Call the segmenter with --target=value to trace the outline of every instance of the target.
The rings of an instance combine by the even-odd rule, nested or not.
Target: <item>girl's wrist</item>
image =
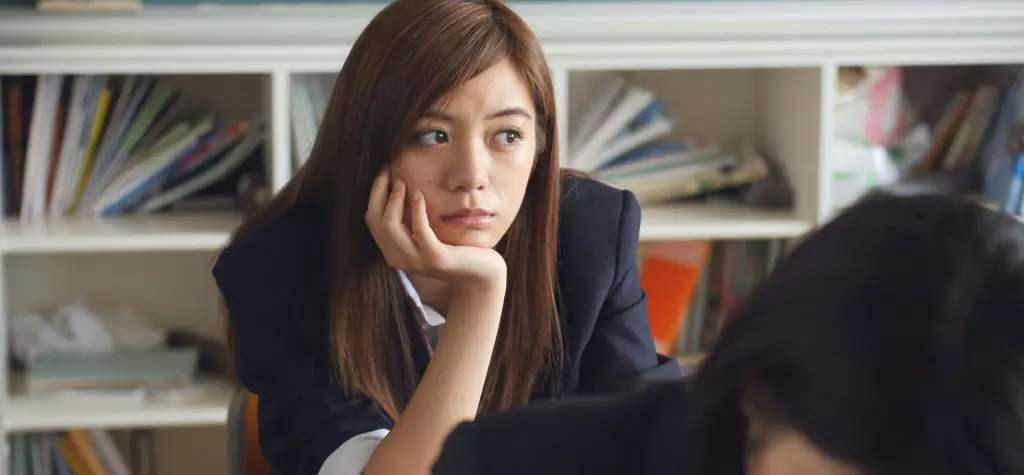
[[[470,308],[477,310],[474,312],[495,313],[499,318],[502,309],[506,292],[506,279],[503,277],[469,282],[453,288],[452,300],[449,309]]]
[[[507,284],[507,276],[503,274],[496,274],[496,275],[464,281],[457,284],[453,285],[453,300],[471,299],[475,300],[479,298],[498,298],[503,300],[505,295]]]

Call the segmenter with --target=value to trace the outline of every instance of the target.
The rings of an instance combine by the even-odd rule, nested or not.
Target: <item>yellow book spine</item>
[[[98,100],[95,114],[90,133],[90,137],[76,181],[76,183],[69,207],[69,213],[73,213],[77,211],[77,207],[87,182],[92,170],[93,162],[98,145],[100,135],[103,130],[111,95],[110,88],[104,88],[101,92]]]
[[[90,475],[90,474],[69,435],[67,434],[61,434],[57,436],[58,448],[66,464],[73,475]]]
[[[106,475],[106,470],[99,457],[92,442],[90,435],[85,430],[68,430],[68,435],[74,443],[77,450],[83,461],[84,466],[86,467],[91,475]]]

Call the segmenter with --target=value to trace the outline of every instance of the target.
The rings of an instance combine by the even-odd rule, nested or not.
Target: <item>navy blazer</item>
[[[375,402],[365,397],[349,398],[332,382],[326,270],[329,222],[326,205],[300,204],[256,230],[229,244],[218,258],[212,271],[232,321],[236,346],[236,370],[243,387],[260,397],[258,416],[260,446],[265,457],[277,472],[289,475],[315,475],[327,457],[343,443],[356,435],[392,427],[392,422]],[[636,257],[641,210],[634,195],[586,178],[565,178],[562,183],[558,257],[558,285],[562,303],[563,332],[567,351],[560,395],[537,393],[536,400],[567,394],[591,394],[624,390],[642,380],[680,378],[680,370],[673,360],[656,355],[649,327],[645,295],[640,286]],[[424,369],[430,357],[423,342],[413,338],[413,353],[417,369]],[[408,315],[411,325],[416,315]]]

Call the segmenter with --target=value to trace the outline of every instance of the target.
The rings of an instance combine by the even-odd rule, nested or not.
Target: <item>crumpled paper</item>
[[[108,352],[126,348],[143,349],[164,345],[166,332],[149,324],[143,317],[129,310],[123,310],[107,314],[99,314],[91,310],[84,302],[76,301],[60,307],[53,315],[46,317],[38,313],[27,313],[14,316],[11,321],[10,334],[11,351],[14,357],[28,367],[37,355],[50,352]]]

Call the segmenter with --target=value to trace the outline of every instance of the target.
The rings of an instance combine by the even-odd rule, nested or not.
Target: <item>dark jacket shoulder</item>
[[[571,398],[536,404],[461,424],[450,434],[433,469],[433,475],[502,475],[506,474],[557,475],[587,475],[616,474],[677,475],[683,472],[684,429],[689,393],[683,381],[653,383],[622,394]]]
[[[591,179],[570,177],[563,181],[560,215],[558,265],[558,289],[566,324],[564,330],[569,374],[576,375],[565,382],[570,393],[599,393],[621,391],[643,381],[680,378],[680,370],[673,360],[656,354],[648,320],[646,296],[640,285],[638,268],[636,260],[641,216],[639,204],[634,194],[627,190],[620,190]]]
[[[279,215],[272,217],[248,230],[243,234],[232,238],[217,258],[213,271],[215,277],[224,276],[244,269],[250,271],[288,271],[288,267],[304,267],[305,260],[311,257],[318,257],[326,251],[329,217],[326,211],[326,206],[318,203],[299,203],[291,207]],[[288,263],[297,264],[292,266],[281,266]]]
[[[640,214],[639,205],[634,194],[629,191],[616,188],[590,178],[571,176],[562,180],[560,208],[560,239],[571,241],[581,238],[606,240],[612,246],[618,245],[621,237],[621,231],[624,225],[628,232],[638,229]]]
[[[329,342],[327,338],[329,297],[326,276],[326,256],[329,220],[324,206],[313,203],[301,203],[232,239],[217,257],[212,273],[227,309],[238,350],[237,370],[242,381],[252,391],[259,391],[275,366],[265,364],[275,360],[255,357],[295,347],[308,347],[308,367],[322,367],[328,354]]]
[[[563,179],[560,207],[558,258],[562,291],[590,291],[592,299],[603,296],[627,276],[629,266],[635,264],[641,213],[637,200],[631,192],[618,189],[590,178],[570,177]]]
[[[391,422],[372,401],[347,396],[336,386],[331,351],[328,284],[325,276],[330,222],[326,207],[311,203],[301,203],[237,237],[224,248],[213,267],[213,274],[229,316],[234,344],[235,369],[241,385],[259,397],[259,443],[261,451],[277,473],[300,475],[316,475],[325,459],[345,442],[356,435],[387,427]]]

